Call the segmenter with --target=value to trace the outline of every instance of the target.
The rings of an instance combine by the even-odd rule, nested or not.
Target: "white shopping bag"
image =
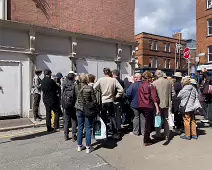
[[[106,129],[106,125],[105,124],[101,118],[102,117],[97,116],[97,117],[94,127],[94,135],[96,140],[102,140],[107,138],[106,132],[107,133]]]
[[[170,127],[174,127],[175,126],[174,121],[174,114],[170,113],[169,112],[168,123]]]

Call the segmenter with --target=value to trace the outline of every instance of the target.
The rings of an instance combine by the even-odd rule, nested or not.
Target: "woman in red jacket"
[[[154,107],[156,110],[156,114],[159,114],[159,107],[158,105],[160,101],[158,96],[157,93],[156,88],[152,85],[151,84],[152,80],[152,76],[153,76],[151,72],[147,72],[143,73],[143,80],[144,78],[143,84],[140,85],[138,93],[139,108],[141,112],[146,119],[145,124],[144,141],[144,145],[147,146],[154,144],[150,137],[150,132],[151,134],[152,129],[154,114]]]

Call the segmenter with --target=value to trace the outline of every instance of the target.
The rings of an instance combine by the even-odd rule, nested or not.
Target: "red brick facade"
[[[136,57],[138,58],[139,63],[139,67],[149,67],[163,69],[170,69],[174,70],[175,66],[175,49],[176,43],[179,43],[179,39],[177,39],[146,33],[142,33],[135,36],[135,40],[139,43],[138,49],[136,53]],[[176,54],[177,58],[178,67],[180,70],[180,66],[181,64],[181,69],[186,69],[187,67],[186,61],[183,57],[182,51],[180,56],[179,53]],[[182,44],[184,49],[186,46],[186,42],[183,40],[181,40],[181,44]],[[150,46],[150,45],[153,41],[153,45],[152,50]],[[156,47],[155,42],[157,42],[157,49],[156,51]],[[170,46],[170,52],[169,49],[169,44]],[[165,48],[165,44],[166,46],[166,51]],[[156,63],[156,59],[157,61],[157,66]],[[182,38],[181,34],[180,35]]]
[[[207,0],[196,0],[196,18],[197,34],[196,39],[197,37],[197,55],[201,53],[205,53],[205,57],[200,57],[200,64],[208,63],[208,47],[211,46],[212,46],[212,35],[209,36],[208,33],[208,19],[212,18],[212,8],[208,9],[207,4]]]
[[[48,27],[67,31],[81,33],[101,37],[120,40],[133,42],[134,34],[134,30],[135,0],[11,0],[11,20],[16,21]]]

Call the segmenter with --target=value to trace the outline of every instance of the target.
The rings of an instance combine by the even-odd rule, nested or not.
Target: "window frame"
[[[153,57],[151,57],[149,58],[150,62],[149,60],[150,64],[150,68],[153,68]]]
[[[154,68],[158,68],[158,58],[154,58]]]
[[[172,68],[171,67],[171,59],[167,59],[168,65],[168,69]]]
[[[168,44],[164,43],[164,52],[168,51],[167,50],[167,45]]]
[[[168,44],[168,52],[171,52],[171,44]]]
[[[158,51],[158,42],[156,41],[155,40],[154,45],[155,49],[154,50]]]
[[[153,40],[149,40],[149,46],[150,50],[153,50],[153,44],[154,44]]]
[[[207,0],[207,9],[212,9],[212,0],[211,0]],[[209,8],[209,1],[210,1],[211,5],[210,3],[211,7],[210,6]]]
[[[212,46],[208,46],[208,63],[212,63]],[[210,54],[211,56],[211,62],[210,59]],[[211,49],[210,50],[210,48],[211,48]]]
[[[210,18],[207,20],[208,32],[208,36],[211,36],[212,34],[212,18]],[[211,25],[209,25],[209,22],[211,22]],[[211,34],[210,31],[210,27],[211,29]]]
[[[166,57],[164,57],[164,68],[166,69],[167,68]]]

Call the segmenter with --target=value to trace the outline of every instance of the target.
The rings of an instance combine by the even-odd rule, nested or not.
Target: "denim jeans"
[[[86,145],[88,148],[91,144],[92,133],[93,123],[94,118],[92,117],[86,117],[84,116],[84,112],[79,110],[77,110],[77,114],[78,128],[78,137],[77,135],[78,146],[82,146],[83,134],[84,125],[85,125],[86,137]]]

